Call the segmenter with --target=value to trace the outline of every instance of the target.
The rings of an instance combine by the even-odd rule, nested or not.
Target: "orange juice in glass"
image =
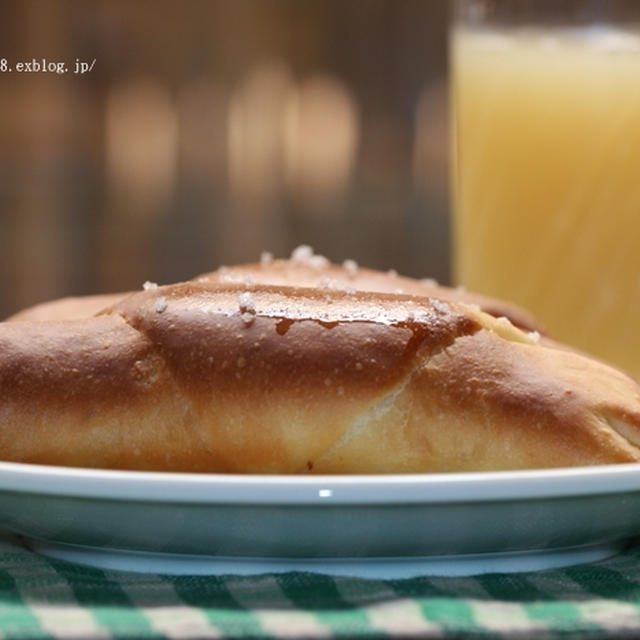
[[[636,377],[640,377],[640,28],[629,23],[600,23],[595,19],[576,25],[566,21],[537,23],[529,14],[521,20],[516,11],[518,4],[537,5],[509,0],[510,15],[502,21],[490,21],[490,8],[502,3],[463,2],[467,9],[476,4],[475,12],[455,23],[451,35],[451,83],[453,114],[454,279],[472,290],[511,300],[532,310],[552,336],[618,365]]]

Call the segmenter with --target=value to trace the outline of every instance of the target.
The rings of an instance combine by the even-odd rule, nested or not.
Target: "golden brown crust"
[[[91,316],[110,306],[129,294],[121,293],[60,298],[41,303],[22,310],[9,317],[5,321],[21,321],[25,320],[38,321],[51,321],[86,318]]]
[[[122,299],[96,317],[64,322],[0,322],[0,458],[7,460],[111,468],[254,473],[389,473],[528,468],[639,461],[640,457],[640,391],[630,378],[596,361],[571,352],[546,347],[529,334],[469,306],[416,295],[345,291],[337,287],[297,287],[208,278],[139,292]]]
[[[515,325],[525,330],[544,333],[543,329],[533,316],[525,310],[505,301],[490,298],[459,288],[453,288],[440,285],[432,279],[416,279],[399,275],[394,271],[385,272],[361,267],[351,260],[347,260],[341,265],[331,263],[321,256],[315,255],[309,250],[297,258],[289,260],[278,260],[270,259],[255,263],[220,268],[216,271],[199,276],[196,280],[212,282],[306,287],[347,291],[364,291],[433,297],[442,300],[476,305],[486,312],[496,317],[506,317]]]
[[[434,297],[443,300],[477,305],[484,311],[496,317],[506,317],[515,325],[525,330],[545,333],[530,313],[512,304],[473,293],[440,285],[430,279],[422,280],[401,276],[393,272],[386,272],[360,267],[348,260],[341,265],[332,264],[326,258],[316,255],[302,247],[291,260],[281,260],[267,259],[260,262],[220,268],[216,271],[196,277],[193,281],[227,284],[260,284],[291,287],[303,287],[351,292],[364,291]],[[91,317],[131,293],[117,293],[55,300],[31,307],[11,316],[8,320],[56,320]],[[146,283],[150,291],[155,285]]]

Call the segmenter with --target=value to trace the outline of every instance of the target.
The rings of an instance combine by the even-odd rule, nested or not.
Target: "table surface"
[[[298,572],[244,576],[172,576],[95,569],[45,557],[25,549],[9,539],[0,542],[0,638],[169,638],[188,639],[218,637],[315,638],[337,637],[504,638],[611,638],[640,637],[640,543],[634,544],[620,554],[599,562],[545,571],[448,578],[427,576],[390,580],[337,577]]]

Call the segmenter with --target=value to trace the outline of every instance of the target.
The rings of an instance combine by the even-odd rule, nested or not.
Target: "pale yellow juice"
[[[532,310],[553,336],[613,362],[640,378],[640,33],[610,29],[476,30],[460,28],[451,35],[452,93],[454,121],[454,269],[456,281],[472,290],[512,300]]]

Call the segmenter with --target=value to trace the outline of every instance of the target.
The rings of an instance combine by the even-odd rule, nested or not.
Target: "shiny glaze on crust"
[[[332,289],[346,291],[361,291],[430,297],[445,301],[477,305],[486,312],[495,317],[507,317],[516,326],[524,330],[544,332],[544,330],[530,313],[508,302],[494,299],[459,288],[453,288],[440,285],[431,279],[418,279],[402,276],[393,271],[385,272],[357,266],[353,261],[347,261],[342,265],[332,264],[321,256],[313,256],[303,260],[271,260],[228,267],[224,266],[215,271],[198,276],[194,281],[216,283],[262,284],[291,287],[308,287],[323,290]]]
[[[301,288],[289,289],[277,286],[199,283],[194,282],[164,287],[130,296],[104,313],[120,315],[156,347],[175,375],[190,388],[246,389],[253,393],[267,392],[286,384],[289,390],[327,387],[336,390],[347,387],[352,394],[360,387],[390,384],[405,374],[418,349],[429,352],[444,348],[458,337],[478,330],[480,326],[473,318],[445,303],[406,295],[359,293]],[[242,297],[253,300],[252,311],[243,310]],[[158,299],[164,300],[159,312]]]

